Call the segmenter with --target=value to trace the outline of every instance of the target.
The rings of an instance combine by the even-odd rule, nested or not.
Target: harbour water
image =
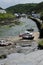
[[[26,29],[33,28],[35,32],[38,32],[38,29],[36,24],[33,20],[26,18],[28,17],[24,18],[22,17],[18,20],[23,23],[21,25],[17,25],[10,27],[6,26],[8,27],[2,26],[0,28],[0,37],[5,37],[12,36],[16,36],[25,31]]]

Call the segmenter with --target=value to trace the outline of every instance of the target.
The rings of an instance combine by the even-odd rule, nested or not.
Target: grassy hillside
[[[43,12],[43,2],[40,3],[35,6],[35,11],[39,13]]]
[[[27,13],[33,11],[35,6],[36,6],[36,3],[33,4],[33,3],[29,4],[20,4],[13,6],[10,7],[6,9],[7,12],[16,13],[14,12],[21,13]]]
[[[1,14],[0,12],[0,26],[7,25],[11,27],[12,26],[19,25],[20,23],[21,22],[16,19],[16,18],[17,17],[10,13],[5,13]]]
[[[37,13],[40,13],[42,21],[43,19],[43,2],[40,3],[39,3],[34,7],[34,11]]]
[[[0,9],[4,9],[2,8],[0,7]]]
[[[2,9],[1,6],[0,9]]]
[[[5,13],[1,14],[0,12],[0,20],[8,19],[16,17],[12,14],[10,13]]]
[[[17,12],[22,13],[26,13],[30,12],[30,14],[33,10],[34,11],[42,14],[43,12],[43,2],[37,4],[36,3],[32,3],[28,4],[29,3],[25,4],[20,4],[13,6],[10,7],[6,9],[7,12],[11,12],[12,13],[16,12],[19,13]]]

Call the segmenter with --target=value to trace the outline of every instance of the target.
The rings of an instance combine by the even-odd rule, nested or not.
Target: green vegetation
[[[43,20],[43,12],[40,13],[41,15],[40,19]]]
[[[41,24],[41,29],[43,29],[43,24]]]
[[[41,40],[40,42],[39,40],[38,47],[39,49],[43,49],[43,40]]]
[[[17,12],[18,13],[28,13],[26,14],[30,13],[29,14],[33,11],[36,13],[40,13],[41,15],[41,19],[43,19],[43,2],[39,3],[30,3],[24,4],[20,4],[13,6],[10,7],[5,10],[8,12],[13,13],[13,14]]]
[[[36,3],[32,3],[28,4],[29,3],[25,4],[20,4],[13,6],[10,7],[5,10],[8,12],[13,13],[17,12],[18,13],[29,13],[30,11],[30,14],[32,10],[33,12],[33,10],[36,5]]]
[[[43,40],[39,41],[39,43],[38,44],[43,46]]]
[[[10,7],[6,9],[7,12],[16,13],[14,12],[21,13],[26,13],[34,11],[40,13],[42,13],[43,11],[43,2],[39,3],[38,4],[36,3],[31,3],[27,4],[29,3],[25,4],[20,4],[13,6]]]
[[[0,26],[7,25],[10,27],[13,26],[21,24],[20,23],[16,18],[17,17],[16,16],[10,13],[6,13],[2,14],[0,12]],[[14,20],[16,19],[17,21]]]
[[[43,12],[43,2],[40,3],[35,6],[35,11],[39,13]]]
[[[8,57],[5,55],[0,55],[0,59],[4,59]]]
[[[40,3],[27,3],[27,4],[19,4],[14,6],[11,6],[11,7],[5,9],[7,12],[6,14],[2,14],[0,13],[0,23],[6,23],[7,25],[10,24],[10,26],[14,25],[14,24],[17,24],[17,25],[21,23],[17,21],[15,22],[15,21],[13,21],[12,19],[17,18],[14,16],[14,13],[27,13],[27,14],[31,14],[33,10],[34,12],[36,12],[36,13],[40,13],[41,17],[40,19],[43,20],[43,2]],[[7,19],[7,22],[6,21],[3,21],[4,19]],[[12,25],[11,23],[13,21]],[[0,8],[1,10],[2,8]],[[43,27],[43,24],[42,27]],[[1,20],[3,20],[1,21]],[[30,16],[29,16],[30,17]],[[10,19],[10,20],[9,19]],[[12,21],[11,21],[12,20]],[[14,24],[13,23],[14,23]]]
[[[1,6],[0,9],[2,9]]]
[[[0,20],[9,19],[16,17],[14,15],[10,13],[6,13],[2,14],[0,12]]]
[[[34,10],[36,13],[40,13],[41,17],[40,19],[43,20],[43,2],[42,2],[38,4],[37,4],[34,9]]]
[[[18,25],[21,23],[19,21],[15,21],[15,24]]]

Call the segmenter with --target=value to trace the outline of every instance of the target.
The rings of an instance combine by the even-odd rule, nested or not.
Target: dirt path
[[[40,33],[39,35],[39,32],[33,32],[34,40],[37,41],[38,41],[39,37]]]

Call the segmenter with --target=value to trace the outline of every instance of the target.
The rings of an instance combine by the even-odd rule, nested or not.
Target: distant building
[[[6,13],[6,11],[2,9],[0,9],[0,13],[3,13],[1,14]]]
[[[36,13],[37,14],[33,13],[32,12],[32,17],[39,18],[40,18],[40,14]]]

